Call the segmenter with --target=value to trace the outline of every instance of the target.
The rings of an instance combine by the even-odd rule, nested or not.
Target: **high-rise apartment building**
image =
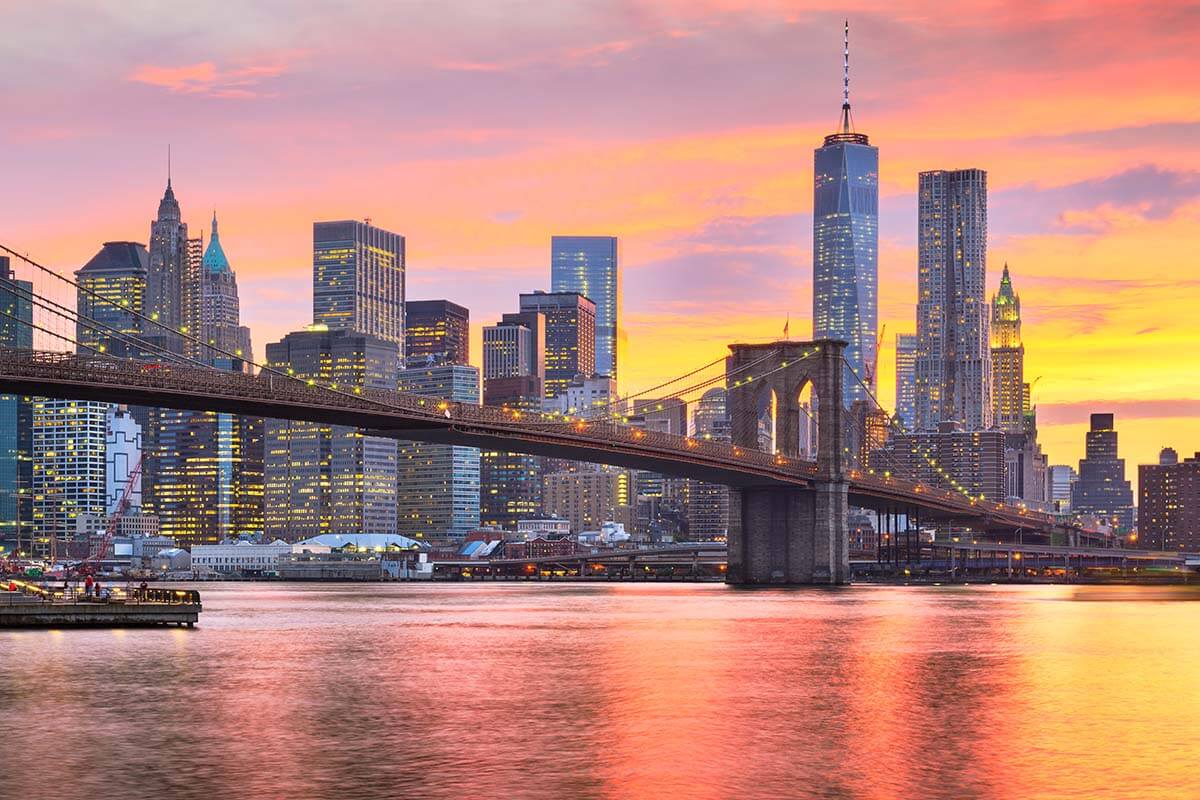
[[[1114,414],[1097,413],[1090,416],[1090,427],[1085,439],[1085,458],[1080,460],[1077,480],[1072,489],[1072,513],[1096,517],[1119,530],[1130,530],[1133,526],[1133,497],[1130,482],[1125,479],[1125,461],[1118,457],[1118,436],[1114,426]]]
[[[848,29],[847,25],[843,101],[839,131],[824,137],[823,145],[814,151],[813,272],[813,338],[846,341],[845,355],[849,373],[844,382],[844,398],[847,404],[868,396],[860,381],[875,383],[869,367],[875,360],[878,307],[878,192],[879,172],[878,149],[870,144],[868,136],[854,130],[849,97]]]
[[[986,301],[987,211],[987,173],[980,169],[927,171],[920,173],[918,203],[918,287],[917,330],[919,351],[916,362],[916,428],[934,432],[943,423],[952,423],[970,431],[992,428],[992,371],[988,313]]]
[[[32,422],[33,472],[33,518],[38,552],[48,553],[50,537],[65,540],[74,536],[80,515],[104,516],[106,509],[106,424],[110,405],[98,402],[36,398],[33,402]]]
[[[1180,461],[1175,450],[1166,447],[1161,453],[1158,464],[1139,466],[1138,540],[1141,547],[1152,549],[1194,552],[1200,551],[1200,451],[1193,457]]]
[[[915,375],[916,357],[919,351],[918,338],[915,334],[897,334],[895,341],[895,417],[905,432],[911,432],[915,429],[916,419],[916,382]]]
[[[595,361],[594,372],[617,379],[622,343],[621,339],[622,305],[618,238],[610,236],[553,236],[551,243],[551,291],[556,292],[573,292],[583,295],[595,303]]]
[[[999,291],[993,297],[991,305],[991,346],[992,370],[993,426],[1007,432],[1016,433],[1026,431],[1029,411],[1029,389],[1024,379],[1024,349],[1021,337],[1020,299],[1013,289],[1007,262],[1004,266]]]
[[[568,383],[578,375],[589,377],[595,373],[595,342],[596,306],[594,302],[581,294],[570,292],[547,293],[539,291],[520,295],[520,309],[522,313],[539,312],[544,316],[546,325],[544,338],[545,346],[542,359],[544,363],[544,391],[547,399],[556,397],[564,391]]]
[[[295,421],[267,420],[265,430],[264,523],[267,536],[295,540],[326,533],[396,533],[397,444],[394,439],[365,436],[355,427]],[[267,364],[302,379],[348,387],[394,389],[398,381],[399,343],[346,330],[329,330],[323,325],[314,325],[309,330],[290,333],[279,342],[267,344]]]
[[[470,342],[469,309],[446,300],[424,300],[420,301],[407,301],[405,305],[405,345],[406,363],[411,367],[442,365],[468,365],[470,360]]]
[[[326,325],[331,331],[344,330],[370,335],[399,345],[403,364],[405,320],[405,240],[402,236],[360,221],[345,221],[315,222],[313,228],[313,323]]]
[[[30,397],[0,394],[0,552],[23,550],[32,539],[32,406]],[[18,279],[7,256],[0,257],[0,348],[29,349],[33,346],[33,324],[32,282]]]
[[[447,537],[459,540],[480,526],[480,451],[476,448],[401,440],[398,451],[397,516],[399,533],[414,538]],[[468,365],[449,364],[438,366],[406,369],[399,374],[400,391],[455,402],[478,405],[480,401],[480,378],[478,368]]]
[[[544,315],[539,312],[529,312],[522,314],[505,314],[501,322],[483,328],[483,379],[525,376],[534,376],[542,381],[545,371],[544,357],[546,324]]]

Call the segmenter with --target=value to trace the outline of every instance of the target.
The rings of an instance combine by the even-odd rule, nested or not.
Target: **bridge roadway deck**
[[[0,348],[0,392],[203,411],[212,411],[358,427],[370,435],[533,454],[642,469],[736,487],[759,486],[809,487],[819,478],[816,464],[721,443],[645,430],[609,421],[591,421],[506,409],[447,402],[403,392],[313,385],[303,380],[266,372],[253,375],[203,368],[140,362],[106,357]],[[919,510],[923,521],[943,521],[969,525],[980,531],[1038,531],[1067,530],[1051,517],[1002,504],[990,503],[894,477],[852,471],[847,475],[850,503],[858,507],[901,512]]]

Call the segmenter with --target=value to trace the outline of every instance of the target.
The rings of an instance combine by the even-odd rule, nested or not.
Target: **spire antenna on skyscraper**
[[[844,26],[843,96],[843,100],[840,129],[840,133],[851,133],[853,129],[849,96],[849,31],[848,20],[846,20]]]

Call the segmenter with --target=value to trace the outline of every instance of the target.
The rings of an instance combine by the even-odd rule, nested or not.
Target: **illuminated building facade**
[[[633,508],[629,473],[625,470],[612,468],[596,471],[562,472],[549,474],[544,477],[543,506],[545,515],[568,519],[573,533],[598,529],[606,521],[618,522],[632,528]]]
[[[0,394],[0,552],[15,552],[27,546],[33,535],[32,483],[33,477],[32,444],[32,407],[30,397]],[[17,279],[7,256],[0,256],[0,336],[0,348],[31,349],[33,345],[31,282]]]
[[[1118,436],[1114,426],[1114,414],[1099,413],[1090,415],[1090,427],[1085,439],[1085,457],[1079,461],[1078,478],[1072,488],[1072,514],[1094,516],[1120,530],[1127,531],[1133,527],[1133,497],[1130,482],[1125,479],[1125,461],[1118,457]]]
[[[991,305],[991,346],[992,370],[993,423],[996,428],[1013,433],[1025,431],[1029,411],[1029,388],[1025,382],[1023,373],[1024,349],[1021,337],[1020,299],[1013,289],[1007,262],[1004,266],[999,291],[993,297]]]
[[[313,322],[325,325],[331,330],[346,330],[369,335],[398,345],[403,364],[405,320],[405,240],[402,236],[360,221],[345,220],[328,222],[315,222],[313,228]]]
[[[67,539],[73,536],[80,515],[104,516],[106,509],[106,424],[110,405],[98,402],[34,398],[32,411],[33,485],[33,520],[38,553],[49,552],[49,538]]]
[[[480,522],[483,527],[516,530],[519,522],[536,517],[541,513],[543,461],[540,457],[526,454],[485,449],[480,451]],[[484,378],[484,405],[513,409],[519,412],[542,410],[542,392],[541,379],[533,375],[519,375]]]
[[[409,367],[440,365],[469,365],[470,350],[469,309],[446,300],[425,300],[421,301],[407,301],[405,305],[405,348],[406,362]]]
[[[918,349],[918,337],[914,334],[897,334],[895,341],[895,382],[895,417],[905,431],[911,432],[915,429],[916,417],[916,389],[915,368]]]
[[[1175,450],[1167,447],[1161,452],[1158,464],[1139,466],[1138,540],[1140,547],[1151,549],[1200,552],[1200,451],[1193,457],[1180,461]]]
[[[541,377],[545,370],[537,362],[535,354],[544,349],[544,318],[538,311],[531,314],[542,319],[541,325],[528,325],[515,322],[502,322],[496,325],[484,327],[482,332],[483,350],[483,379],[529,376]],[[537,337],[539,332],[542,336],[540,348]]]
[[[723,540],[728,533],[729,511],[729,488],[723,485],[703,482],[689,479],[687,511],[688,534],[692,540]],[[693,415],[694,436],[701,439],[729,443],[731,435],[731,423],[728,415],[726,390],[720,386],[706,391],[699,400]]]
[[[539,291],[520,295],[520,312],[540,312],[545,317],[544,382],[545,397],[551,400],[564,392],[568,383],[578,375],[590,376],[595,374],[595,342],[596,306],[594,302],[581,294],[570,292],[547,293]]]
[[[401,440],[398,451],[398,479],[396,496],[398,532],[418,540],[436,537],[463,538],[480,526],[480,451],[476,448]],[[480,405],[480,374],[475,366],[452,364],[403,370],[399,379],[400,390],[436,399]]]
[[[1001,502],[1005,499],[1005,434],[999,431],[970,431],[952,430],[947,423],[941,431],[893,435],[887,445],[871,453],[870,467],[880,473],[889,472],[903,478],[962,493],[973,498]]]
[[[354,427],[295,421],[267,420],[265,429],[264,528],[268,536],[294,540],[327,533],[396,533],[396,440],[364,436]],[[376,337],[315,325],[308,330],[288,334],[282,341],[266,345],[267,364],[302,379],[332,382],[344,387],[395,388],[398,374],[399,344]]]
[[[124,358],[146,358],[147,354],[136,340],[143,335],[143,324],[137,315],[145,313],[149,271],[149,253],[140,243],[115,241],[106,243],[74,276],[81,289],[77,293],[78,317],[94,319],[104,327],[86,325],[82,321],[77,324],[76,338],[80,345],[79,352],[90,355],[97,351]]]
[[[814,151],[813,259],[813,338],[844,340],[848,373],[844,381],[845,403],[869,399],[858,379],[869,380],[874,392],[874,377],[868,368],[875,360],[878,307],[878,194],[879,172],[878,149],[870,144],[868,135],[854,131],[849,99],[848,28],[847,33],[844,90],[839,131],[825,137],[823,145]]]
[[[918,216],[918,286],[917,331],[919,352],[916,361],[916,429],[935,432],[942,423],[952,423],[968,431],[991,429],[993,420],[990,327],[986,303],[987,209],[987,173],[980,169],[926,171],[919,174]]]
[[[159,519],[160,531],[186,546],[215,542],[263,531],[263,419],[218,412],[164,409],[157,412],[157,449],[153,509]],[[210,240],[200,260],[196,308],[187,312],[197,323],[204,346],[197,348],[197,356],[218,369],[247,372],[252,350],[249,328],[240,325],[240,305],[235,274],[221,243],[217,217],[214,212]]]
[[[618,238],[610,236],[553,236],[551,243],[551,291],[556,292],[573,292],[585,296],[595,304],[595,364],[592,372],[618,379],[621,342],[622,305]]]

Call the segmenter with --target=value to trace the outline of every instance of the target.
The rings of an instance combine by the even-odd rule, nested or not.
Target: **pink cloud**
[[[210,61],[175,67],[148,64],[138,67],[127,77],[130,81],[167,89],[173,93],[192,94],[203,94],[215,97],[244,99],[256,97],[262,94],[258,87],[262,82],[278,77],[286,72],[287,68],[283,61],[222,70]]]

